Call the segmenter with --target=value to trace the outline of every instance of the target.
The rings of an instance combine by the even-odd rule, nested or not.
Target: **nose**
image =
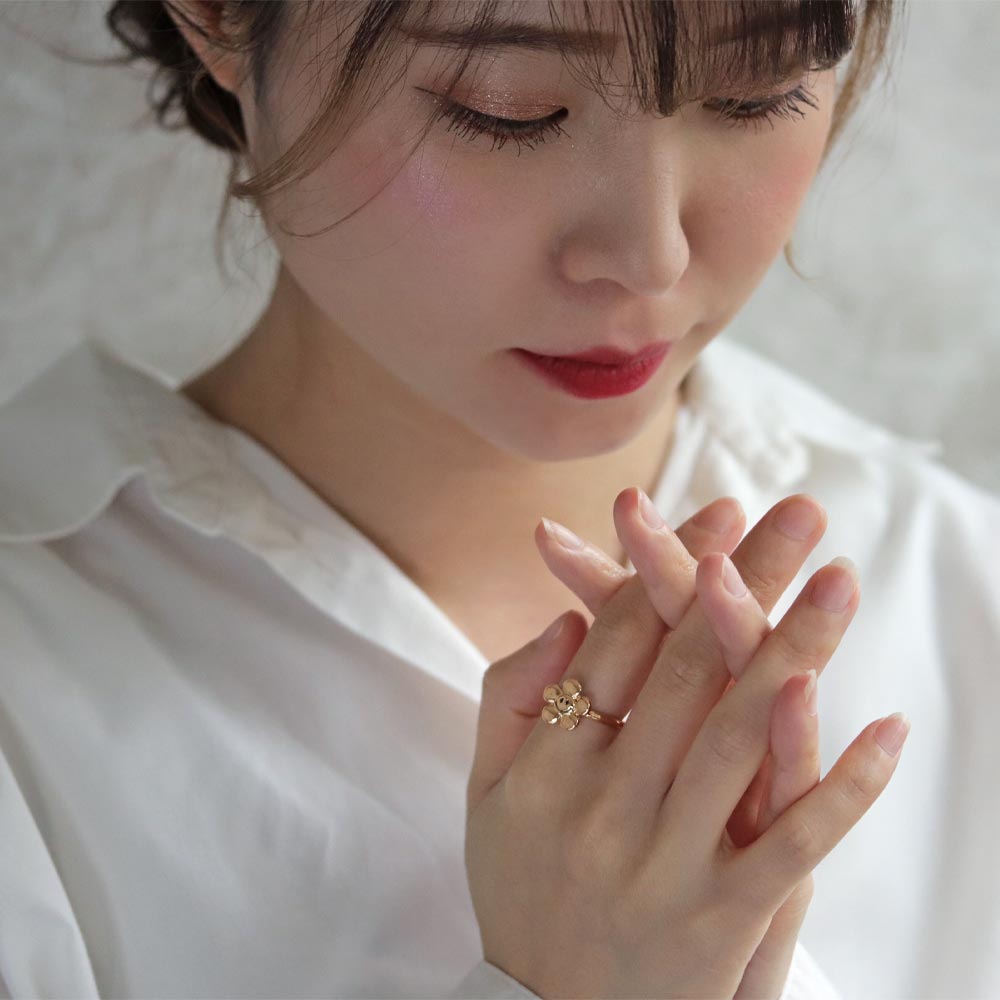
[[[605,160],[569,200],[573,219],[558,247],[559,269],[567,282],[596,287],[603,284],[615,285],[635,296],[664,296],[680,279],[689,265],[690,249],[681,221],[681,193],[674,161],[666,162],[667,153],[654,151],[648,142],[640,153],[634,147],[629,155]]]

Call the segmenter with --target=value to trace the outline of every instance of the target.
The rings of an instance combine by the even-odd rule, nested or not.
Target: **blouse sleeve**
[[[539,996],[491,963],[481,959],[465,976],[448,996],[448,1000],[513,1000],[517,998],[530,998]],[[840,995],[802,944],[797,941],[795,946],[787,980],[780,1000],[843,1000]]]
[[[780,1000],[842,1000],[842,998],[820,967],[801,943],[797,940],[787,979]]]
[[[84,940],[56,867],[6,756],[0,751],[0,996],[71,996],[80,1000],[96,1000],[99,994]]]

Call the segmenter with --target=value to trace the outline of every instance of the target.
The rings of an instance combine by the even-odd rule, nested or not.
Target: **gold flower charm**
[[[543,696],[547,704],[541,709],[541,717],[548,723],[553,725],[557,724],[567,730],[572,730],[578,725],[580,718],[586,715],[590,708],[590,700],[582,694],[582,686],[577,679],[565,679],[561,684],[549,685],[544,688]]]

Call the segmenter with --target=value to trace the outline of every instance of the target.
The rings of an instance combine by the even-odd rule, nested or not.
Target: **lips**
[[[521,349],[514,349],[513,353],[519,357],[548,382],[578,397],[589,399],[601,399],[633,392],[645,385],[653,376],[671,347],[671,342],[658,344],[653,351],[645,349],[637,354],[625,354],[631,360],[617,364],[610,364],[579,360],[579,355],[575,357],[541,355]],[[604,352],[608,349],[593,349],[586,354]],[[622,352],[616,351],[620,357]]]
[[[564,360],[576,361],[602,365],[619,366],[646,360],[666,350],[670,342],[654,342],[633,353],[609,346],[600,346],[575,354],[549,357],[558,357]]]

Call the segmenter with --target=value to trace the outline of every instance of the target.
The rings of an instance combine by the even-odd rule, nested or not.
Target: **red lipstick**
[[[570,356],[557,357],[542,355],[518,348],[514,352],[551,383],[577,397],[593,399],[611,397],[633,392],[649,381],[668,352],[671,344],[660,342],[648,346],[633,354],[609,347],[596,348]]]
[[[590,349],[576,354],[560,356],[566,360],[570,360],[605,365],[622,365],[644,360],[658,354],[669,345],[662,342],[652,342],[633,354],[611,346],[602,346]]]

